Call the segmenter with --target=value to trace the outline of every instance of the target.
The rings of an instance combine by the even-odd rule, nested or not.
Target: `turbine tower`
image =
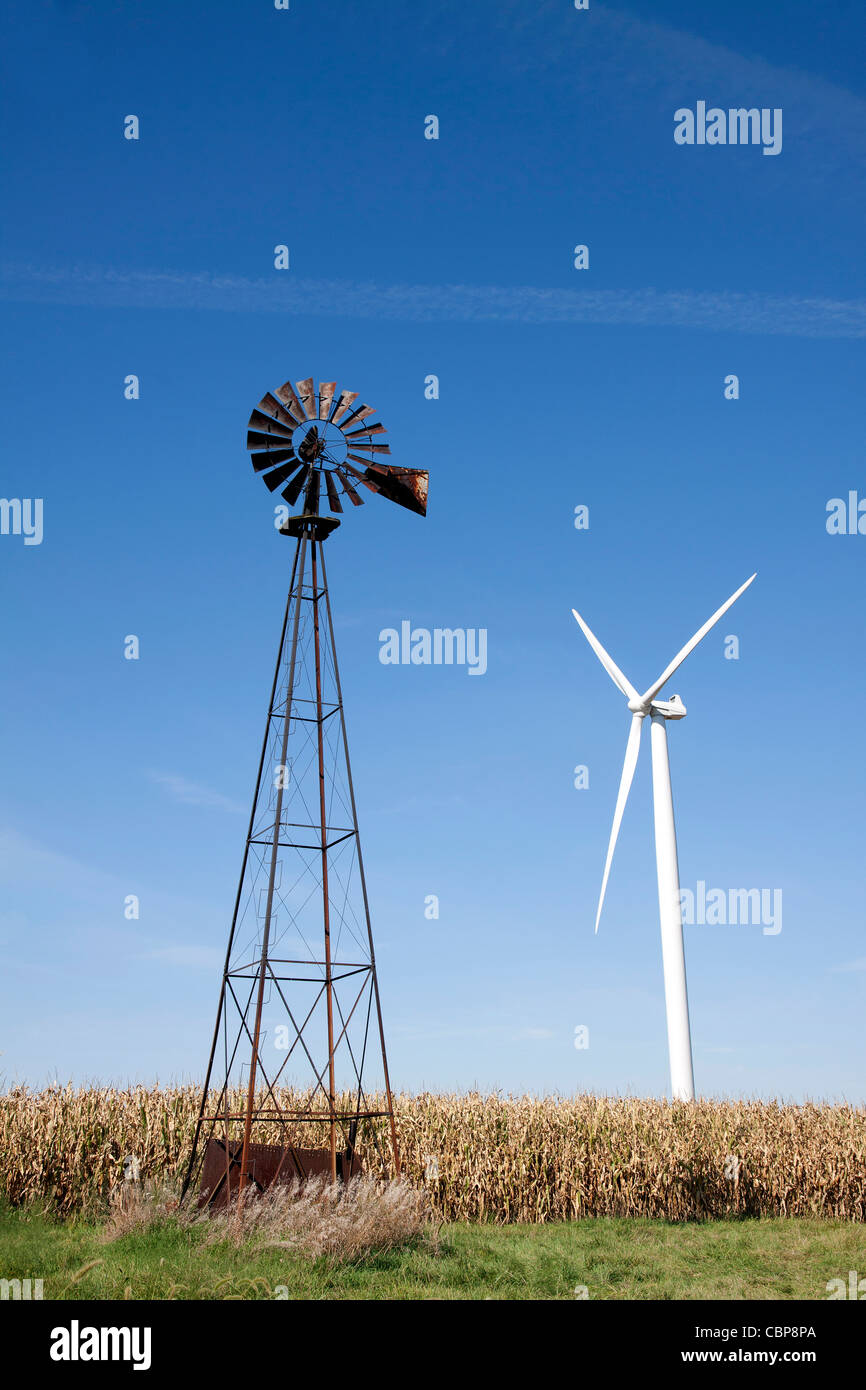
[[[655,698],[687,657],[753,581],[754,573],[701,627],[642,696],[634,688],[576,610],[571,610],[597,657],[621,693],[626,696],[632,716],[594,926],[598,931],[612,860],[639,753],[643,720],[650,714],[655,844],[672,1097],[692,1102],[695,1094],[685,965],[676,836],[667,740],[666,722],[683,719],[688,711],[677,694],[665,701]]]
[[[195,1179],[209,1202],[223,1206],[250,1185],[260,1191],[275,1181],[295,1181],[319,1172],[334,1181],[357,1172],[357,1144],[368,1139],[367,1152],[390,1150],[393,1170],[399,1174],[399,1158],[368,903],[323,544],[340,523],[344,497],[360,508],[364,489],[425,516],[428,473],[378,462],[391,449],[380,441],[386,427],[370,421],[374,408],[356,402],[358,394],[307,378],[266,394],[251,414],[247,439],[254,469],[291,510],[303,496],[301,513],[287,516],[279,532],[295,541],[290,581],[200,1110],[182,1196]],[[368,1076],[375,1063],[379,1103],[370,1092]],[[331,516],[319,512],[325,494]]]

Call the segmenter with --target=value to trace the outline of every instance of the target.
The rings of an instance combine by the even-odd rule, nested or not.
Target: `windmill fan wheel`
[[[303,496],[302,517],[317,517],[325,499],[330,513],[342,514],[344,497],[356,508],[365,501],[356,484],[424,517],[427,507],[428,473],[423,470],[404,468],[379,461],[390,454],[390,447],[381,441],[386,426],[370,419],[376,413],[373,407],[356,403],[359,393],[346,390],[337,393],[337,382],[320,382],[316,392],[313,378],[288,383],[262,397],[249,419],[247,441],[254,470],[261,474],[269,491],[279,493],[293,509]],[[330,519],[328,527],[340,524]]]

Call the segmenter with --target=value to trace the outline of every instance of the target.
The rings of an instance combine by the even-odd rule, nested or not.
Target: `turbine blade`
[[[686,658],[715,624],[750,585],[756,576],[754,573],[707,621],[680,651],[658,679],[641,698],[645,701],[651,700],[661,689]]]
[[[638,693],[618,667],[576,610],[571,609],[575,618],[588,641],[604,668],[622,693],[630,699],[639,699]]]
[[[598,931],[612,860],[639,753],[641,730],[644,714],[634,712],[628,737],[623,769],[614,814],[612,829],[608,847],[594,931]]]

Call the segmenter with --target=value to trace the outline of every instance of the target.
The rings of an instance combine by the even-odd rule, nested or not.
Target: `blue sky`
[[[426,521],[374,499],[329,541],[329,565],[393,1079],[398,1087],[665,1093],[667,1064],[647,745],[625,817],[599,936],[591,930],[628,725],[627,711],[570,617],[576,605],[634,683],[644,689],[697,627],[755,569],[758,580],[676,677],[690,716],[669,729],[682,886],[781,889],[784,927],[691,925],[685,934],[697,1086],[704,1094],[863,1098],[864,1016],[862,713],[865,536],[828,536],[826,502],[865,487],[862,400],[866,303],[862,234],[866,165],[865,26],[854,4],[719,7],[545,3],[333,3],[87,4],[21,4],[5,17],[0,112],[6,205],[0,262],[4,348],[2,497],[44,499],[43,544],[1,535],[3,756],[0,783],[0,1074],[8,1081],[198,1078],[205,1062],[291,558],[243,449],[247,415],[266,389],[311,374],[354,389],[381,409],[396,461],[431,471]],[[783,150],[675,145],[674,111],[698,103],[783,109]],[[377,635],[405,619],[420,627],[487,628],[489,669],[382,666]],[[125,634],[140,636],[141,660],[123,660]],[[273,247],[288,244],[292,268],[275,271]],[[122,138],[126,114],[140,116],[140,140]],[[589,245],[589,270],[573,269],[575,244]],[[140,400],[123,399],[127,374],[140,376]],[[128,893],[142,900],[138,922],[122,915]],[[740,637],[740,660],[724,659],[726,634]],[[589,789],[573,788],[575,765],[589,766]],[[740,399],[724,400],[727,374],[739,376]],[[574,530],[576,505],[589,506],[589,530]],[[440,377],[439,400],[423,396],[428,373]],[[428,894],[440,897],[439,920],[423,915]],[[577,1025],[589,1028],[589,1049],[572,1046]],[[423,139],[432,112],[441,138]]]

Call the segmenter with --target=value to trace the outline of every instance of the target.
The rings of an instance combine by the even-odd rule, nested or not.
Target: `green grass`
[[[516,1299],[574,1299],[576,1286],[585,1285],[591,1299],[826,1299],[826,1281],[866,1269],[866,1236],[861,1225],[810,1219],[776,1219],[677,1224],[645,1219],[593,1219],[542,1226],[453,1225],[441,1228],[438,1251],[425,1245],[366,1258],[362,1263],[338,1265],[273,1250],[206,1244],[202,1230],[188,1230],[171,1220],[105,1244],[98,1226],[81,1221],[57,1223],[36,1211],[0,1209],[0,1278],[43,1278],[45,1299],[274,1299]]]

